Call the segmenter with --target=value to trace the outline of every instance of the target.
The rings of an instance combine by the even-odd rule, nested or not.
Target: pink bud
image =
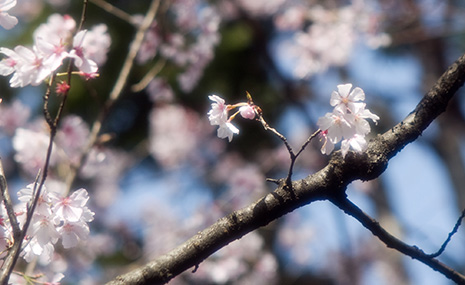
[[[243,106],[239,109],[240,113],[241,116],[246,119],[254,119],[255,115],[255,112],[253,107],[249,105],[245,105],[247,106]]]

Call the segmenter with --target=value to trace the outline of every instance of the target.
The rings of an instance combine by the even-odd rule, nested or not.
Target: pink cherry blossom
[[[83,51],[86,57],[94,62],[99,66],[103,65],[107,59],[107,54],[111,44],[111,40],[110,36],[107,31],[108,29],[107,25],[103,24],[97,25],[88,30],[82,42]]]
[[[348,139],[343,140],[341,143],[341,148],[342,156],[345,157],[348,152],[349,148],[350,147],[357,152],[361,152],[365,150],[367,146],[367,143],[365,137],[361,135],[355,134],[354,136]]]
[[[52,71],[49,66],[44,64],[44,58],[34,49],[30,49],[26,47],[22,46],[17,46],[14,50],[17,56],[14,66],[15,71],[12,78],[10,80],[10,86],[14,88],[17,87],[23,87],[30,84],[35,86],[41,83],[44,79],[50,75]]]
[[[14,156],[15,161],[19,163],[27,173],[33,176],[37,175],[37,171],[42,168],[45,160],[45,155],[49,142],[49,136],[43,132],[35,131],[24,128],[17,129],[13,138],[13,147],[16,153]],[[64,158],[59,153],[56,145],[54,145],[50,162],[51,167],[55,165]]]
[[[333,91],[331,95],[330,104],[335,107],[332,113],[328,113],[324,116],[319,118],[317,124],[321,131],[321,136],[324,141],[321,151],[324,154],[329,154],[334,149],[334,145],[342,141],[341,146],[342,157],[345,157],[350,147],[354,150],[360,152],[366,149],[367,145],[365,136],[372,130],[367,120],[370,119],[376,123],[379,117],[367,109],[365,103],[359,101],[365,100],[365,95],[362,89],[358,87],[351,91],[352,84],[337,85],[338,91]]]
[[[210,122],[211,125],[220,125],[226,123],[228,114],[227,106],[224,99],[216,95],[212,95],[208,97],[210,100],[216,102],[211,104],[211,110],[207,113],[209,117],[208,118]]]
[[[231,142],[234,134],[239,134],[239,129],[233,125],[233,124],[228,121],[224,123],[219,125],[219,129],[217,130],[217,134],[219,138],[228,138],[229,142]]]
[[[0,0],[0,24],[3,28],[7,29],[11,29],[18,23],[18,19],[15,17],[8,14],[7,12],[11,9],[16,6],[17,2],[16,0]]]
[[[27,233],[25,246],[22,255],[27,262],[31,262],[36,256],[46,263],[51,261],[54,251],[54,245],[61,238],[64,247],[69,248],[77,245],[78,241],[87,239],[89,232],[89,228],[87,224],[93,220],[94,213],[87,208],[86,204],[89,198],[86,190],[82,188],[73,192],[69,197],[63,197],[57,192],[50,192],[44,185],[35,211],[32,217],[32,221]],[[24,220],[27,207],[33,198],[34,188],[34,184],[31,184],[18,192],[19,201],[23,202],[19,205],[21,215],[18,216],[20,224],[24,224]],[[63,184],[59,183],[51,185],[60,187]]]
[[[326,131],[326,135],[331,142],[335,144],[341,141],[343,137],[350,137],[355,133],[349,121],[346,119],[345,114],[336,110],[332,113],[327,113],[324,117],[320,117],[317,122],[320,129]]]
[[[41,190],[41,194],[38,200],[35,211],[36,214],[44,216],[48,216],[51,215],[51,210],[50,206],[51,200],[49,193],[44,185]],[[21,203],[22,208],[25,210],[29,207],[31,202],[32,202],[34,191],[37,191],[38,184],[29,184],[24,188],[19,190],[17,194],[18,199]]]
[[[70,115],[63,118],[63,119],[56,136],[56,142],[64,151],[71,162],[77,162],[79,156],[86,146],[87,141],[86,139],[90,132],[89,128],[85,122],[83,121],[81,117],[74,115]]]
[[[76,222],[67,222],[57,229],[61,236],[64,249],[71,248],[77,246],[79,240],[86,240],[90,232],[87,224],[82,221]]]
[[[348,109],[352,112],[355,112],[356,105],[363,104],[358,102],[365,100],[365,95],[362,89],[358,87],[351,91],[352,84],[348,83],[350,84],[337,85],[338,91],[333,91],[331,95],[330,104],[336,108],[344,109]]]
[[[35,48],[42,58],[44,58],[43,63],[46,66],[52,71],[56,70],[56,69],[62,65],[62,60],[68,56],[68,52],[66,50],[66,43],[62,39],[57,36],[53,35],[49,35],[45,38],[41,37],[36,38],[35,43]]]
[[[84,45],[84,39],[88,30],[82,30],[75,35],[73,39],[73,49],[69,52],[69,57],[74,59],[75,66],[79,68],[83,73],[88,74],[93,74],[97,72],[98,68],[96,62],[90,59],[86,51],[86,47]]]
[[[1,47],[0,49],[0,53],[1,53],[7,56],[7,57],[2,59],[0,62],[0,75],[6,76],[12,74],[16,69],[17,64],[20,62],[21,58],[15,51],[7,48]]]
[[[0,126],[8,135],[13,136],[16,129],[23,127],[29,119],[31,111],[29,107],[23,104],[19,100],[15,100],[9,105],[2,104],[0,107]]]
[[[50,36],[56,37],[60,38],[63,42],[68,42],[71,37],[76,27],[76,22],[71,16],[67,15],[61,15],[56,13],[49,16],[46,23],[41,24],[34,32],[33,37],[34,39],[41,38],[46,38]]]
[[[37,241],[40,246],[44,246],[50,242],[54,244],[60,236],[56,229],[56,224],[57,220],[53,218],[49,215],[34,214],[33,220],[31,226],[28,230],[28,234],[34,237]]]
[[[81,189],[75,191],[71,196],[67,197],[62,197],[55,199],[53,208],[53,212],[61,219],[68,222],[76,222],[80,220],[83,214],[85,209],[85,205],[89,199],[88,194],[86,190],[81,188]]]
[[[324,154],[330,154],[334,149],[334,144],[330,139],[329,140],[327,135],[328,131],[327,130],[323,130],[320,135],[324,141],[324,142],[321,148],[321,153]],[[320,140],[321,142],[321,139]]]

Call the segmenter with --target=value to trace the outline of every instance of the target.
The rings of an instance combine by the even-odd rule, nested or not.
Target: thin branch
[[[304,150],[313,139],[319,134],[320,134],[321,130],[319,129],[313,133],[306,141],[301,147],[301,149],[297,152],[295,156],[298,157]]]
[[[348,199],[345,197],[337,197],[335,198],[330,198],[329,200],[347,214],[353,217],[358,221],[374,235],[378,237],[387,247],[392,248],[414,259],[416,259],[427,265],[434,270],[440,272],[445,276],[458,284],[465,284],[465,276],[462,275],[423,251],[416,246],[410,246],[392,235],[383,228],[380,224],[365,213]]]
[[[318,172],[300,180],[292,182],[292,191],[288,191],[281,184],[276,190],[249,206],[219,220],[211,226],[193,237],[172,251],[133,271],[118,277],[108,284],[161,284],[165,283],[186,270],[199,264],[214,252],[246,234],[259,228],[287,213],[317,200],[327,200],[345,197],[345,192],[348,184],[357,179],[368,180],[376,178],[386,169],[388,161],[409,143],[415,140],[439,114],[445,111],[448,103],[452,97],[463,84],[465,80],[465,54],[452,64],[420,102],[415,109],[401,122],[383,134],[379,135],[369,142],[368,149],[363,153],[355,153],[351,152],[343,159],[340,151],[335,152],[331,157],[328,165]],[[428,257],[424,260],[436,269],[464,284],[463,277],[433,258]],[[406,251],[414,250],[407,246]],[[371,224],[371,220],[365,222]]]
[[[256,111],[258,120],[263,125],[264,129],[270,131],[274,134],[281,140],[282,140],[287,149],[289,153],[291,162],[289,167],[288,174],[285,181],[287,186],[291,187],[292,183],[292,176],[295,163],[298,157],[308,145],[321,131],[320,128],[316,131],[306,140],[297,153],[295,153],[290,145],[287,140],[285,136],[280,133],[275,129],[269,126],[269,125],[264,119],[260,111]]]
[[[160,0],[153,0],[141,25],[139,26],[133,41],[131,42],[129,51],[124,62],[120,73],[106,103],[92,127],[87,144],[83,152],[83,154],[80,158],[78,164],[71,168],[70,172],[67,177],[66,181],[68,188],[71,186],[77,174],[85,162],[90,151],[98,139],[98,136],[102,127],[103,122],[106,117],[109,110],[113,106],[115,102],[121,95],[126,85],[131,71],[133,67],[135,58],[142,44],[146,32],[154,20],[157,13],[160,2]]]
[[[432,254],[427,255],[434,258],[442,254],[446,248],[452,237],[458,230],[462,222],[462,221],[465,217],[465,209],[464,209],[461,214],[461,215],[458,219],[452,231],[449,233],[447,238],[438,251]]]
[[[104,0],[90,0],[90,1],[110,14],[111,14],[131,24],[136,25],[137,23],[135,22],[133,17],[129,14]]]
[[[4,172],[2,163],[0,158],[0,188],[3,201],[4,204],[13,230],[13,238],[16,239],[19,237],[21,230],[14,211],[13,207],[13,203],[9,194],[7,183]]]
[[[87,12],[88,0],[83,0],[83,6],[82,8],[80,22],[78,27],[77,32],[81,31],[83,26],[86,19]]]
[[[132,84],[131,91],[134,92],[139,92],[146,88],[148,85],[163,68],[166,64],[166,60],[164,59],[159,59],[156,63],[139,82],[133,85]]]
[[[265,120],[262,115],[261,112],[256,110],[257,116],[257,120],[261,123],[265,130],[270,131],[279,138],[283,142],[289,153],[291,162],[290,165],[287,177],[286,176],[285,184],[289,187],[293,186],[292,185],[292,178],[293,168],[295,161],[297,157],[294,152],[292,148],[288,142],[286,137],[280,133],[275,129],[269,126],[269,125]]]

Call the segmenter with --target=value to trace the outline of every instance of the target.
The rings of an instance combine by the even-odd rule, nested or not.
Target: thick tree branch
[[[386,169],[389,159],[396,155],[404,146],[418,138],[433,120],[445,110],[450,99],[463,84],[465,80],[465,54],[452,64],[411,113],[401,122],[388,131],[371,140],[366,152],[359,154],[351,152],[343,159],[339,151],[333,154],[328,165],[320,171],[301,180],[292,182],[292,191],[286,191],[281,183],[276,190],[246,208],[234,212],[228,216],[221,219],[211,226],[193,237],[169,253],[146,265],[124,275],[118,277],[108,284],[162,284],[191,267],[198,265],[211,254],[233,241],[258,228],[263,226],[289,212],[317,200],[344,200],[346,187],[351,182],[358,179],[369,180],[376,178]]]

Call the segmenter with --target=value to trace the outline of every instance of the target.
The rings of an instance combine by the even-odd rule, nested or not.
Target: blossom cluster
[[[282,5],[281,10],[277,11],[274,23],[279,31],[292,35],[278,45],[280,49],[286,49],[279,56],[284,60],[293,62],[293,75],[299,79],[307,79],[321,72],[325,71],[332,66],[342,66],[346,64],[358,43],[362,42],[370,48],[374,49],[390,45],[391,39],[387,34],[380,31],[381,16],[377,15],[375,8],[365,1],[352,1],[347,5],[336,9],[299,1],[292,5]]]
[[[60,238],[64,248],[71,248],[76,246],[80,240],[86,240],[89,234],[89,228],[87,223],[92,221],[94,214],[86,205],[89,198],[86,190],[82,188],[65,197],[58,193],[53,191],[49,191],[43,186],[38,202],[25,238],[22,256],[27,262],[31,262],[35,257],[40,257],[41,263],[49,263],[52,259],[55,245]],[[14,210],[22,227],[26,219],[27,213],[38,186],[37,184],[31,184],[18,192],[18,197],[20,202]],[[6,211],[2,209],[0,228],[0,252],[5,252],[13,241],[11,225],[8,222]]]
[[[361,151],[365,150],[367,143],[365,137],[371,130],[369,123],[366,119],[370,119],[376,123],[379,117],[366,109],[366,103],[359,102],[365,100],[365,93],[361,88],[357,87],[352,90],[352,84],[337,85],[338,91],[332,91],[330,102],[331,106],[334,106],[333,112],[328,113],[324,116],[319,118],[317,124],[321,131],[324,143],[320,151],[324,154],[328,154],[332,152],[335,144],[341,142],[341,150],[344,158],[350,148],[356,151]]]
[[[255,119],[255,108],[253,104],[244,102],[233,105],[229,105],[225,104],[225,100],[217,95],[212,95],[208,98],[215,103],[211,103],[211,109],[208,113],[208,118],[211,125],[218,125],[217,136],[220,138],[228,138],[229,142],[231,142],[234,134],[239,134],[239,129],[230,122],[234,119],[236,115],[240,113],[241,116],[246,119]],[[236,108],[239,107],[239,110],[231,116],[227,115],[229,111]]]
[[[47,23],[42,24],[33,32],[34,45],[30,48],[20,45],[12,49],[1,47],[0,52],[6,56],[0,63],[0,75],[6,76],[13,74],[10,80],[10,87],[23,87],[29,84],[35,86],[41,83],[61,66],[65,58],[69,58],[73,59],[74,64],[80,71],[84,75],[88,77],[95,76],[98,69],[98,63],[103,63],[106,59],[106,54],[110,44],[110,38],[106,31],[106,26],[102,25],[97,26],[90,30],[82,30],[78,32],[73,36],[76,26],[76,21],[67,15],[52,14],[48,19]]]
[[[177,77],[180,88],[185,92],[190,92],[196,85],[203,74],[204,70],[214,57],[214,48],[220,43],[220,35],[219,30],[221,19],[217,10],[209,1],[197,0],[175,0],[169,7],[169,11],[173,16],[173,20],[170,25],[157,23],[159,22],[154,21],[145,36],[143,44],[137,58],[140,63],[145,63],[152,59],[158,55],[170,61],[183,70]],[[141,21],[135,17],[135,22]],[[168,29],[168,27],[173,27],[173,29]]]

